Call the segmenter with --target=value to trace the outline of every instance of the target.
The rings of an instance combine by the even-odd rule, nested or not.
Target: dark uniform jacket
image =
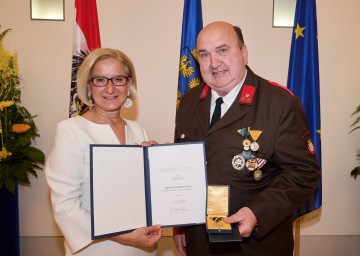
[[[269,256],[276,255],[291,256],[293,252],[292,213],[307,198],[313,194],[319,180],[320,170],[316,159],[313,145],[310,138],[308,125],[301,101],[286,88],[270,82],[254,74],[248,67],[248,73],[240,92],[236,99],[226,113],[213,127],[209,129],[211,90],[207,85],[198,86],[188,91],[181,100],[176,117],[175,142],[205,141],[208,183],[230,185],[230,195],[229,216],[235,213],[242,207],[249,207],[256,216],[258,223],[258,232],[248,238],[243,238],[243,242],[229,243],[209,243],[207,234],[203,225],[189,227],[185,229],[188,256],[223,255]],[[243,132],[247,130],[261,131],[260,136],[255,139],[259,146],[258,151],[251,151],[251,155],[256,158],[260,175],[256,180],[254,176],[255,170],[251,171],[244,167],[240,170],[233,162],[234,157],[244,152],[243,140],[247,138],[253,143],[254,139],[250,134],[240,134],[241,128]]]

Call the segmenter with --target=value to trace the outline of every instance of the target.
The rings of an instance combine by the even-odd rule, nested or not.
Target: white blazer
[[[79,116],[60,121],[57,126],[54,144],[46,162],[45,171],[46,178],[51,191],[51,199],[53,210],[55,220],[63,234],[65,239],[65,249],[66,255],[106,256],[119,255],[156,255],[155,249],[147,251],[133,247],[125,246],[109,240],[91,240],[90,194],[90,164],[89,144],[119,144],[119,141],[110,126],[106,124],[97,124]],[[148,140],[148,136],[145,130],[137,122],[126,120],[126,144],[133,144]]]

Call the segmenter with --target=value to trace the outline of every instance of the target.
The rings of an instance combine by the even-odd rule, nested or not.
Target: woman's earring
[[[87,95],[88,93],[88,96],[90,105],[93,105],[93,102],[91,92],[89,89]]]
[[[126,108],[130,108],[132,106],[133,102],[131,98],[127,97],[124,103],[124,107]]]
[[[132,106],[133,102],[131,98],[130,97],[130,91],[128,91],[128,95],[123,105],[124,105],[125,108],[130,108]]]

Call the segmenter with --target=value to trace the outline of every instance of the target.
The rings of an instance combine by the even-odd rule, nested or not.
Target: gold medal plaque
[[[229,202],[229,186],[225,185],[208,185],[207,202],[207,214],[206,218],[207,232],[210,233],[229,233],[232,229],[230,224],[226,223],[223,219],[228,216]]]

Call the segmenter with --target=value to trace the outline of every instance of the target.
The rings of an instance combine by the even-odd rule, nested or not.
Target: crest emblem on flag
[[[183,21],[182,30],[181,45],[179,65],[178,87],[177,96],[177,108],[181,98],[187,90],[199,85],[202,83],[202,77],[201,79],[199,64],[197,59],[196,44],[197,35],[203,26],[202,21],[202,15],[201,0],[185,0],[184,3]]]
[[[86,51],[80,50],[81,51],[73,55],[72,62],[71,83],[70,100],[72,108],[70,106],[69,115],[72,116],[76,114],[80,114],[81,115],[87,108],[87,106],[82,103],[79,99],[77,95],[76,78],[78,69],[85,58],[88,54],[89,52],[87,49]]]
[[[199,65],[197,60],[196,49],[191,50],[187,47],[185,47],[185,48],[181,50],[180,56],[179,67],[179,80],[182,79],[182,81],[186,86],[189,90],[190,89],[201,84],[202,81],[199,74]],[[179,89],[178,91],[178,95],[179,101],[181,97],[183,92]]]
[[[82,103],[78,97],[77,93],[76,82],[76,78],[78,69],[81,64],[89,52],[97,48],[101,47],[100,36],[98,21],[97,11],[96,0],[75,0],[75,18],[74,31],[73,54],[72,61],[71,84],[70,96],[69,117],[73,117],[77,115],[80,115],[87,110],[87,106]]]

